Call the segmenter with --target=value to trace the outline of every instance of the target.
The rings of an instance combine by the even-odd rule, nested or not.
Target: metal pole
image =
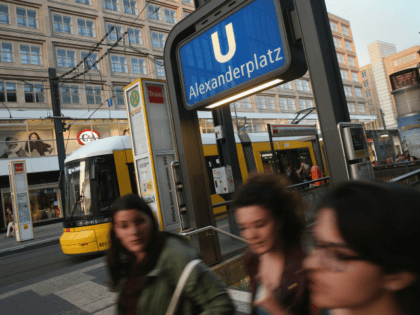
[[[341,141],[337,126],[339,122],[350,122],[350,118],[336,54],[329,22],[328,14],[324,0],[294,0],[301,29],[303,43],[311,80],[314,90],[314,94],[317,106],[317,110],[324,141],[327,163],[330,173],[331,183],[335,184],[349,180],[345,160],[345,156],[341,145]]]
[[[60,179],[59,186],[61,198],[62,206],[65,204],[65,199],[66,197],[62,183],[64,178],[64,163],[66,156],[64,143],[63,132],[63,123],[61,117],[60,99],[58,81],[55,68],[48,68],[49,76],[49,80],[50,86],[52,107],[53,111],[54,119],[54,123],[56,142],[59,163]]]
[[[276,152],[274,148],[272,135],[271,128],[271,124],[267,124],[267,129],[269,137],[270,144],[272,153],[272,157],[274,169],[274,173],[277,174],[279,174],[279,168],[277,164],[277,157]]]

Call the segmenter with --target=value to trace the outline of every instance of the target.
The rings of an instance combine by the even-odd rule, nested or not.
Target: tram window
[[[115,169],[115,165],[112,159],[107,157],[105,163],[97,164],[98,168],[97,173],[97,197],[98,207],[99,211],[109,211],[113,203],[118,197],[117,187],[115,182],[116,178],[113,169]]]
[[[265,174],[274,174],[274,163],[272,158],[272,154],[271,152],[269,153],[261,152],[261,158],[263,165],[263,169]]]
[[[298,149],[298,158],[300,163],[304,163],[310,166],[311,167],[313,166],[312,161],[310,154],[309,149]]]
[[[135,172],[134,163],[127,163],[127,165],[129,173],[130,183],[131,185],[132,193],[137,194],[138,194],[137,182]]]

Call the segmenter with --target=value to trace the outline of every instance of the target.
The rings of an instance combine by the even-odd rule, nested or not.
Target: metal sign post
[[[302,38],[314,93],[318,116],[322,133],[328,168],[332,185],[349,180],[344,153],[340,146],[341,140],[337,126],[341,122],[350,122],[350,118],[335,49],[327,11],[324,0],[294,0],[302,34]]]
[[[14,222],[16,229],[16,240],[19,242],[34,239],[34,235],[30,205],[26,165],[25,161],[13,161],[8,164],[9,170],[9,175],[13,208],[15,222]]]
[[[173,137],[173,128],[165,81],[146,79],[138,79],[124,89],[131,133],[131,137],[138,187],[141,196],[147,202],[154,212],[162,230],[179,230],[180,224],[176,201],[175,190],[171,176],[171,163],[177,159],[175,141]]]

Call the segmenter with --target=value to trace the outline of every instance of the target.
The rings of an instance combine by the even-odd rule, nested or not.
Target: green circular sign
[[[133,107],[135,107],[139,104],[139,100],[140,100],[139,94],[137,90],[135,90],[131,93],[130,98],[130,102]]]

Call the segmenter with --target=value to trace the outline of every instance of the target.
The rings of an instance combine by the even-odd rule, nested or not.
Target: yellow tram
[[[132,193],[138,193],[131,146],[130,136],[117,136],[93,141],[74,152],[66,158],[64,174],[66,199],[64,204],[65,218],[63,225],[64,230],[60,242],[63,253],[73,255],[103,251],[109,249],[109,231],[111,227],[110,209],[113,202],[120,196]],[[301,142],[298,137],[291,137],[272,142],[280,163],[281,172],[289,175],[293,182],[302,161],[311,166],[316,162],[311,142]],[[258,172],[272,172],[272,153],[267,133],[256,133],[249,135]],[[204,153],[208,170],[208,176],[212,176],[211,169],[218,166],[217,150],[215,136],[214,134],[202,134],[202,140]],[[245,180],[248,174],[243,147],[237,136],[236,144],[242,176]],[[222,197],[214,193],[214,188],[212,188],[212,203],[214,204],[224,201]],[[226,211],[224,207],[214,208],[215,213]]]

